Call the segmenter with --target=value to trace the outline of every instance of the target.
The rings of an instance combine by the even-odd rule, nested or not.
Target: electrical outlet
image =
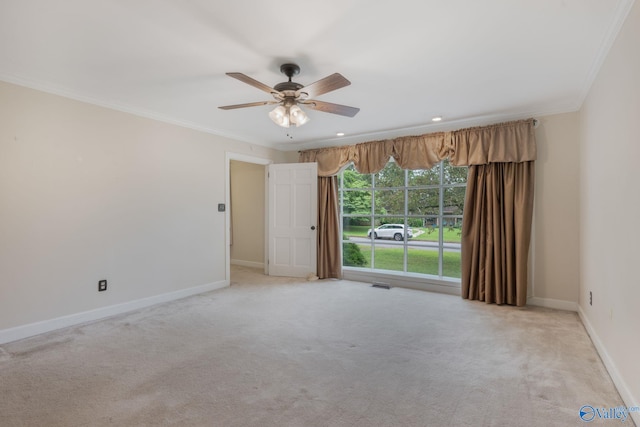
[[[590,291],[589,294],[589,303],[591,307],[592,305],[592,291]]]
[[[98,290],[99,292],[106,291],[107,289],[107,280],[100,280],[98,283]]]

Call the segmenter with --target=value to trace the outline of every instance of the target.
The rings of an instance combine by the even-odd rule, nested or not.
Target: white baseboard
[[[8,329],[0,330],[0,344],[18,340],[82,323],[101,319],[143,308],[158,304],[180,299],[202,293],[222,288],[230,285],[228,280],[220,281],[167,293],[100,308],[43,321],[28,324]]]
[[[264,263],[259,262],[247,261],[243,260],[231,259],[231,261],[230,261],[232,265],[236,265],[254,268],[259,268],[263,269],[264,267]]]
[[[640,399],[632,394],[628,386],[620,374],[614,362],[611,358],[602,342],[589,321],[581,306],[578,306],[578,314],[600,357],[611,378],[626,406],[629,407],[640,406]],[[631,412],[630,415],[637,426],[640,426],[640,412]]]
[[[529,305],[562,310],[577,312],[578,310],[578,305],[576,302],[546,298],[534,297],[528,297],[527,302]]]

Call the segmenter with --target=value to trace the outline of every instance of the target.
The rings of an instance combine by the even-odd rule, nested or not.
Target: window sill
[[[343,267],[343,279],[364,282],[381,282],[392,286],[420,290],[450,294],[459,296],[461,293],[461,284],[460,279],[438,278],[440,277],[422,275],[384,270],[378,270],[362,269],[350,267]]]

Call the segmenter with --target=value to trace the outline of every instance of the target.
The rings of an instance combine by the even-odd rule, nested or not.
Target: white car
[[[401,241],[404,240],[404,224],[386,224],[378,227],[373,230],[374,239],[383,238],[392,238],[397,241]],[[412,229],[408,227],[407,232],[408,239],[413,237]],[[370,228],[368,231],[368,237],[371,237],[372,230]]]

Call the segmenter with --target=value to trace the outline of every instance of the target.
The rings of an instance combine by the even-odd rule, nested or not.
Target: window
[[[392,160],[377,174],[359,174],[351,164],[339,174],[340,213],[341,217],[343,242],[343,266],[351,268],[417,274],[451,278],[461,278],[461,261],[460,244],[467,171],[467,167],[455,167],[444,161],[428,170],[403,170]]]

